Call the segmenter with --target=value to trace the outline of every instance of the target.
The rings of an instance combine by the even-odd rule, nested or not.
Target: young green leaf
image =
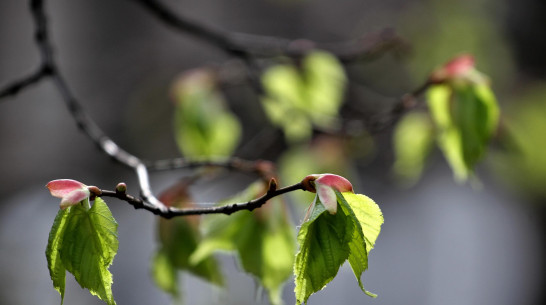
[[[64,234],[66,227],[66,220],[69,213],[69,209],[61,209],[56,216],[52,227],[49,234],[48,244],[45,252],[48,264],[49,273],[52,280],[54,288],[61,294],[61,304],[63,304],[64,299],[66,270],[62,261],[60,252]]]
[[[235,251],[244,270],[257,278],[269,294],[269,298],[272,304],[282,304],[281,295],[283,283],[291,276],[295,247],[294,232],[288,218],[287,212],[282,201],[278,201],[277,197],[266,205],[252,212],[242,211],[229,216],[225,215],[212,215],[208,217],[205,226],[205,237],[190,258],[190,263],[199,264],[205,258],[217,251]],[[228,201],[245,201],[258,197],[264,190],[263,182],[256,182],[236,198]]]
[[[428,103],[432,116],[438,129],[438,143],[452,168],[458,181],[465,180],[472,174],[474,166],[483,157],[489,140],[495,131],[499,116],[499,110],[494,96],[487,84],[462,84],[457,86],[436,85],[429,89],[428,96]]]
[[[159,219],[159,238],[160,246],[153,258],[151,268],[151,274],[157,286],[164,291],[176,298],[180,297],[178,274],[177,270],[182,270],[187,271],[211,283],[218,285],[223,285],[223,278],[216,260],[212,257],[207,257],[197,264],[189,264],[189,257],[195,250],[202,239],[199,229],[200,220],[199,216],[187,216],[168,220],[166,219]],[[179,208],[191,207],[192,205],[188,190],[191,180],[182,180],[168,189],[160,195],[160,200],[168,206],[173,206]]]
[[[497,102],[485,76],[473,68],[473,58],[468,55],[464,55],[455,58],[433,73],[431,77],[433,85],[427,90],[428,104],[434,122],[437,128],[437,137],[438,143],[454,172],[455,178],[459,181],[463,181],[473,174],[474,167],[478,161],[482,159],[489,141],[496,129],[499,118],[499,111]]]
[[[49,238],[48,245],[46,249],[46,257],[48,261],[48,266],[54,287],[61,293],[61,305],[64,299],[65,277],[65,270],[73,274],[76,280],[83,288],[87,288],[91,294],[95,295],[110,305],[115,303],[111,290],[112,276],[108,270],[118,249],[117,230],[117,224],[104,201],[97,197],[92,207],[88,208],[89,203],[86,198],[81,204],[75,205],[59,212],[54,222]]]
[[[172,260],[167,252],[162,249],[155,253],[152,260],[151,273],[153,279],[156,285],[161,289],[166,292],[170,294],[175,298],[178,299],[180,295],[178,285],[179,287],[178,281],[177,268],[172,264]]]
[[[338,201],[344,212],[348,214],[354,220],[357,227],[357,232],[353,235],[353,239],[350,243],[350,254],[348,259],[360,287],[365,293],[373,297],[377,296],[365,290],[362,283],[361,278],[362,273],[368,268],[368,253],[373,249],[384,220],[382,213],[379,207],[373,200],[366,196],[361,194],[355,194],[351,192],[345,192],[341,193],[336,191]],[[363,246],[365,250],[365,254],[362,250]]]
[[[397,125],[395,130],[393,139],[396,159],[393,169],[397,177],[401,178],[404,183],[412,184],[416,182],[421,175],[425,164],[426,159],[431,149],[434,142],[434,131],[432,123],[429,116],[423,113],[412,112],[404,116]]]
[[[282,128],[288,140],[293,142],[308,138],[311,134],[313,126],[328,128],[332,127],[342,102],[346,81],[346,77],[343,68],[334,56],[322,51],[315,51],[306,56],[303,60],[301,66],[297,68],[293,65],[278,65],[270,68],[262,75],[262,80],[267,96],[263,97],[262,102],[266,114],[274,125]]]
[[[331,214],[327,212],[323,205],[317,203],[309,219],[303,223],[298,234],[298,242],[300,245],[300,249],[296,256],[294,265],[295,283],[295,294],[297,304],[301,304],[306,303],[310,295],[320,290],[335,277],[339,269],[349,256],[350,251],[349,242],[351,241],[354,230],[354,222],[348,218],[345,213],[341,213]]]
[[[368,268],[368,253],[373,248],[383,222],[383,217],[379,208],[372,200],[365,196],[348,192],[341,193],[334,188],[339,208],[335,214],[329,213],[322,203],[318,195],[315,200],[315,204],[308,220],[303,223],[298,234],[298,240],[300,247],[294,266],[296,303],[301,304],[306,303],[310,295],[324,288],[335,276],[343,263],[348,260],[356,277],[361,289],[370,296],[375,297],[375,294],[369,292],[364,289],[361,279],[361,275]]]
[[[175,130],[177,143],[181,151],[185,156],[190,158],[228,156],[232,154],[240,139],[241,133],[241,128],[238,118],[227,109],[225,101],[223,97],[216,87],[215,77],[212,71],[202,69],[187,73],[178,80],[174,88],[175,104]]]

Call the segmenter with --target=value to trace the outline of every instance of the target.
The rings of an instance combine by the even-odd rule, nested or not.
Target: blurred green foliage
[[[409,185],[414,184],[420,177],[424,168],[428,156],[434,143],[434,128],[429,114],[418,112],[411,112],[404,116],[396,126],[393,137],[395,154],[395,161],[393,169],[398,178],[400,178],[402,183]]]
[[[396,27],[400,34],[410,42],[412,47],[411,59],[408,63],[412,75],[417,83],[421,83],[432,69],[456,54],[464,52],[473,54],[476,59],[480,64],[480,69],[492,78],[500,90],[513,80],[515,73],[509,45],[502,32],[498,30],[498,24],[503,18],[503,3],[492,0],[464,0],[458,1],[426,0],[421,2],[412,2],[404,13],[400,22]]]
[[[546,199],[546,84],[540,84],[529,89],[513,98],[515,102],[505,109],[503,125],[499,139],[503,149],[495,153],[492,158],[494,167],[503,179],[508,184],[517,188],[527,197],[533,198]]]
[[[262,98],[262,103],[267,116],[273,124],[283,129],[286,137],[290,142],[309,139],[312,133],[313,126],[324,128],[331,128],[335,124],[339,109],[342,104],[346,81],[346,77],[343,68],[336,58],[328,53],[321,51],[314,51],[303,58],[300,65],[286,64],[277,65],[270,68],[262,75],[262,81],[267,95]]]
[[[178,147],[185,157],[192,158],[205,158],[230,156],[238,145],[241,135],[241,125],[237,117],[228,110],[224,98],[216,87],[215,75],[212,70],[202,69],[185,73],[175,84],[173,92],[175,103],[175,131]]]
[[[189,257],[195,250],[202,239],[201,233],[199,229],[200,221],[199,215],[169,219],[159,218],[158,230],[159,247],[154,256],[151,263],[151,274],[157,286],[164,291],[170,294],[176,299],[181,300],[180,295],[178,271],[181,270],[189,272],[211,283],[218,285],[223,285],[224,281],[217,261],[212,257],[203,258],[198,264],[190,264]],[[181,208],[187,208],[194,207],[189,194],[189,188],[191,184],[191,179],[182,179],[166,190],[161,194],[160,199],[163,203],[170,207]]]
[[[442,85],[436,85],[429,89],[427,95],[430,112],[436,127],[438,145],[452,168],[457,181],[464,181],[473,175],[473,171],[477,162],[483,158],[490,139],[496,130],[499,117],[499,111],[495,97],[487,84],[460,83],[452,86]]]
[[[190,258],[191,264],[199,264],[202,260],[207,258],[213,253],[219,251],[234,251],[243,269],[255,277],[268,292],[270,302],[275,305],[282,304],[281,294],[283,285],[290,277],[294,260],[295,244],[295,233],[284,202],[278,197],[273,199],[266,205],[252,212],[248,211],[243,211],[230,215],[211,215],[206,217],[203,225],[204,237]],[[265,192],[265,185],[263,181],[257,181],[239,194],[223,202],[222,205],[232,202],[245,202],[257,198]]]

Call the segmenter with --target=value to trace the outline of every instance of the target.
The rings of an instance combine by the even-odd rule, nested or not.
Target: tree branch
[[[159,20],[174,29],[191,35],[198,39],[206,41],[233,56],[244,59],[254,56],[270,57],[283,55],[294,57],[299,57],[306,54],[312,49],[323,49],[331,53],[344,62],[349,62],[377,56],[395,47],[407,45],[408,44],[391,29],[386,29],[352,40],[334,43],[319,43],[304,39],[293,40],[284,38],[226,31],[220,28],[200,23],[185,16],[177,15],[158,0],[131,0],[141,5]]]
[[[140,189],[140,199],[120,192],[104,191],[100,196],[115,197],[128,202],[136,208],[143,208],[163,217],[169,218],[177,216],[216,213],[230,214],[243,209],[252,210],[262,205],[273,197],[302,188],[301,183],[277,190],[276,182],[271,180],[269,190],[261,197],[248,202],[218,207],[194,209],[178,209],[167,207],[154,196],[149,181],[149,170],[170,170],[182,168],[212,167],[220,167],[233,170],[256,173],[264,180],[269,180],[273,175],[273,165],[265,161],[248,161],[236,158],[212,161],[190,161],[181,158],[146,162],[119,147],[112,139],[108,137],[84,111],[54,59],[54,53],[48,30],[48,22],[44,7],[45,0],[29,0],[31,14],[35,30],[35,41],[41,57],[40,68],[30,75],[11,83],[0,89],[0,98],[15,94],[46,78],[51,79],[79,129],[107,155],[119,163],[134,170],[137,176]],[[258,93],[262,93],[261,83],[252,69],[257,69],[256,57],[262,56],[271,57],[281,55],[296,57],[304,55],[310,50],[316,48],[324,49],[331,52],[341,60],[347,62],[357,60],[370,56],[375,56],[403,42],[392,30],[384,30],[353,41],[327,44],[303,40],[296,40],[230,32],[204,25],[177,15],[155,0],[133,0],[143,6],[164,23],[182,32],[191,34],[197,38],[208,42],[234,57],[244,60],[250,74],[250,79]],[[411,98],[406,98],[391,112],[394,114],[407,109]],[[428,84],[408,96],[415,96],[422,93]]]
[[[49,76],[51,71],[44,66],[27,76],[20,79],[16,80],[11,83],[6,85],[5,87],[0,89],[0,99],[10,96],[15,95],[29,86],[39,82],[45,77]]]
[[[128,203],[136,209],[144,209],[156,215],[169,219],[174,217],[194,215],[213,214],[224,214],[229,215],[235,212],[243,210],[251,211],[262,206],[269,200],[277,196],[290,192],[298,190],[305,190],[301,182],[299,183],[282,188],[277,188],[276,180],[271,178],[268,191],[259,198],[242,203],[235,203],[222,206],[198,208],[182,208],[166,207],[162,209],[155,205],[150,204],[146,201],[127,194],[125,192],[102,190],[95,196],[102,197],[111,197],[119,199]]]

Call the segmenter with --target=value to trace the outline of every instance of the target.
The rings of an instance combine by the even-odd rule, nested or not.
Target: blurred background
[[[310,297],[309,304],[500,305],[546,304],[544,252],[546,189],[546,41],[544,37],[546,3],[540,0],[501,1],[485,0],[447,1],[297,0],[163,1],[175,11],[196,20],[233,31],[328,42],[351,39],[390,27],[410,44],[410,50],[394,50],[382,56],[347,66],[348,75],[355,81],[346,94],[346,103],[362,106],[371,117],[379,113],[397,98],[421,85],[431,70],[455,55],[466,51],[475,55],[478,69],[490,76],[502,109],[504,122],[509,125],[521,149],[515,154],[506,143],[494,140],[488,156],[478,167],[481,188],[457,184],[441,154],[434,154],[420,179],[412,188],[401,188],[392,177],[393,152],[391,128],[372,136],[364,136],[354,143],[353,155],[345,157],[323,148],[321,160],[333,159],[351,178],[357,191],[373,198],[381,207],[386,220],[364,276],[364,286],[380,296],[373,300],[361,292],[348,265],[324,290]],[[204,66],[220,66],[229,71],[233,61],[218,49],[194,37],[172,32],[131,0],[51,0],[46,5],[57,61],[83,107],[102,129],[122,147],[145,160],[180,156],[173,135],[173,104],[170,97],[173,82],[182,72]],[[12,97],[0,100],[0,302],[4,304],[59,304],[60,298],[51,283],[44,253],[50,228],[58,209],[58,200],[50,196],[44,184],[53,179],[70,178],[111,190],[120,181],[126,182],[132,195],[138,192],[133,172],[106,158],[77,128],[53,85],[48,79]],[[155,287],[149,276],[149,261],[156,248],[156,217],[111,198],[109,204],[119,224],[120,249],[110,270],[114,276],[113,293],[118,304],[170,304],[170,298]],[[0,0],[0,86],[33,71],[39,65],[39,54],[34,44],[32,21],[26,1]],[[286,145],[275,128],[267,125],[249,85],[234,82],[225,88],[231,109],[243,119],[243,140],[235,155],[246,158],[280,161],[296,171],[300,161],[284,162]],[[186,274],[183,278],[185,304],[267,304],[251,277],[241,273],[232,257],[220,256],[228,280],[228,291],[222,291]],[[67,275],[65,304],[102,304]],[[233,190],[233,185],[222,181],[212,191],[204,185],[196,186],[204,199],[212,200]],[[187,172],[153,174],[151,183],[158,192]],[[283,298],[287,304],[295,303],[291,281],[284,288]],[[336,140],[321,138],[311,145],[334,145]],[[283,185],[302,176],[282,179]],[[245,174],[234,177],[244,182]]]

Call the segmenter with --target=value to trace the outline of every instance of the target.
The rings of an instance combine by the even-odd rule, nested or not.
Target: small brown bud
[[[116,193],[125,193],[127,191],[127,187],[125,183],[121,182],[116,185]]]
[[[316,191],[316,189],[313,182],[314,181],[317,179],[317,175],[309,175],[305,177],[301,182],[305,190],[310,192],[315,193]]]
[[[277,190],[277,185],[278,187],[276,179],[272,178],[271,177],[269,184],[269,191],[272,192],[276,190]]]
[[[102,192],[98,187],[94,186],[89,186],[87,187],[89,191],[92,196],[99,196],[103,193]]]

